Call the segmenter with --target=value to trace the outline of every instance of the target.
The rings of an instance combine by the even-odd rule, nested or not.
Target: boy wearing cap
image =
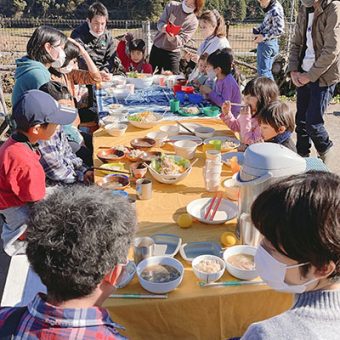
[[[26,229],[26,223],[29,210],[31,204],[44,198],[45,194],[45,174],[43,168],[40,163],[40,155],[35,146],[39,140],[47,140],[51,138],[55,132],[59,124],[70,124],[76,117],[76,112],[74,109],[64,108],[57,103],[50,95],[38,90],[31,90],[24,93],[13,109],[12,118],[16,126],[16,130],[12,135],[0,148],[0,213],[4,220],[2,235],[4,246],[4,250],[11,256],[25,251],[25,244],[20,239],[24,239],[23,235]]]
[[[126,72],[134,71],[140,73],[145,73],[150,74],[153,72],[151,64],[147,63],[145,59],[145,53],[146,47],[145,42],[141,39],[134,39],[132,33],[127,33],[123,39],[119,43],[117,47],[117,51],[116,52],[124,67]]]

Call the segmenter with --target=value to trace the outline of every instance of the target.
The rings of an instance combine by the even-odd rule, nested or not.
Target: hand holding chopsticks
[[[205,221],[206,220],[213,221],[215,216],[222,201],[223,197],[223,193],[218,191],[212,199],[204,216]],[[217,202],[216,200],[217,198]]]

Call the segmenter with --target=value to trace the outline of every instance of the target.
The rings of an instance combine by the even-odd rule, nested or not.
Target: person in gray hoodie
[[[64,64],[65,59],[64,46],[68,38],[61,32],[53,27],[45,26],[40,26],[33,33],[27,44],[27,55],[21,58],[16,60],[15,84],[13,89],[12,98],[12,103],[13,107],[17,103],[24,92],[34,89],[39,89],[44,84],[50,81],[50,75],[49,66],[60,67]]]

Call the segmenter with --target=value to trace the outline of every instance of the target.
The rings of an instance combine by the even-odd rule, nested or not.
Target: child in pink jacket
[[[274,81],[265,77],[257,77],[248,82],[243,92],[245,105],[241,110],[239,115],[236,119],[231,111],[232,104],[228,101],[225,102],[222,107],[222,113],[220,117],[225,124],[234,132],[239,132],[240,136],[241,142],[248,145],[262,141],[261,131],[257,117],[258,113],[266,106],[273,101],[278,99],[279,95],[279,91],[278,87]]]

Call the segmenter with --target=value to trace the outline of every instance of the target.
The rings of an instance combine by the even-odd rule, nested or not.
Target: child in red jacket
[[[145,59],[145,51],[146,47],[145,42],[141,39],[133,39],[132,33],[127,33],[123,39],[118,44],[116,52],[124,67],[126,72],[135,71],[139,73],[147,73],[151,74],[153,72],[151,64],[147,63]]]

